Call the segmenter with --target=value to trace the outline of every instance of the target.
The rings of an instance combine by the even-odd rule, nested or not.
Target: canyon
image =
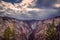
[[[48,30],[49,27],[50,27],[49,24],[52,24],[53,20],[54,20],[54,24],[56,26],[56,29],[58,33],[56,33],[57,34],[57,39],[60,39],[59,37],[60,37],[60,34],[59,33],[60,33],[60,30],[59,29],[60,29],[60,17],[51,18],[51,19],[45,19],[45,20],[19,20],[14,18],[9,18],[9,17],[2,17],[0,16],[0,35],[1,37],[4,37],[2,36],[3,34],[2,34],[7,27],[10,27],[11,28],[11,30],[14,30],[15,33],[15,38],[16,38],[16,40],[45,40],[45,34],[46,34],[46,30]],[[58,35],[59,35],[59,36]]]

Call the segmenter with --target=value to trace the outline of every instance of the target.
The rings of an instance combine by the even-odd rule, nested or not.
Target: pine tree
[[[16,40],[14,39],[14,35],[15,35],[13,30],[10,29],[10,27],[7,27],[4,32],[3,37],[4,39],[2,40],[14,40],[12,39]]]
[[[47,25],[50,26],[46,32],[46,40],[56,40],[56,32],[54,23],[54,19],[53,18],[52,24]]]

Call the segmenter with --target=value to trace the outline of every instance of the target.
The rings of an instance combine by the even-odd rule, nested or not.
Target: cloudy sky
[[[0,0],[0,16],[4,16],[11,17],[18,19],[27,20],[33,19],[38,20],[46,19],[58,16],[60,16],[60,0]]]

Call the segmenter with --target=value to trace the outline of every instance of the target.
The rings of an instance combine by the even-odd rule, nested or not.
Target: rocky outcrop
[[[12,28],[15,32],[15,36],[16,40],[45,40],[45,35],[46,31],[49,27],[49,24],[51,24],[53,19],[41,20],[18,20],[13,18],[5,17],[0,17],[0,36],[2,36],[2,34],[7,27],[9,26],[11,29],[12,31]],[[57,24],[58,26],[60,22],[60,17],[56,18],[54,18],[54,23],[57,28]],[[60,27],[60,26],[59,25],[59,27]],[[59,34],[59,33],[58,32],[58,34]],[[59,38],[58,37],[58,39],[59,39]]]

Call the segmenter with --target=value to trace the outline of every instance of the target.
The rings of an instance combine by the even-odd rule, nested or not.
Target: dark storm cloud
[[[56,13],[57,15],[55,16],[60,16],[60,8],[58,8],[58,12]]]
[[[57,0],[37,0],[36,7],[52,7],[53,4],[56,3]]]
[[[60,5],[60,0],[56,0],[58,1],[55,3],[59,3]]]

